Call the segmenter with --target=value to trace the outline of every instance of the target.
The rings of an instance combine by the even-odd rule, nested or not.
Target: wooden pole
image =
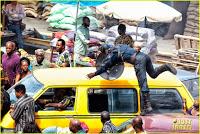
[[[76,45],[75,42],[75,40],[77,32],[77,29],[78,25],[77,27],[78,23],[77,21],[78,17],[78,13],[80,4],[80,0],[77,1],[77,5],[76,18],[76,24],[75,29],[74,42],[74,47]],[[73,56],[74,67],[76,67],[75,57]]]

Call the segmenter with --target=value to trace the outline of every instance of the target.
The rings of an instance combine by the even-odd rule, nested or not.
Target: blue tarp
[[[86,1],[88,0],[81,0],[83,1],[80,0],[80,6],[97,6],[109,1],[110,0],[92,0]],[[58,3],[61,4],[66,4],[77,5],[78,1],[79,0],[50,0],[52,4],[53,3],[58,4]]]

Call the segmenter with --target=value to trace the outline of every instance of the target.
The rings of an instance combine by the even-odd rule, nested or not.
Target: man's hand
[[[95,73],[90,73],[86,75],[88,76],[87,77],[90,79],[94,77],[95,75]]]

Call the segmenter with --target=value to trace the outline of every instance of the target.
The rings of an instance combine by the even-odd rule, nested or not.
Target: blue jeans
[[[20,24],[14,24],[16,25],[10,24],[8,26],[8,30],[9,30],[15,33],[16,35],[17,40],[16,40],[18,44],[18,47],[23,49],[24,45],[24,44],[22,36],[22,32],[20,28]]]
[[[136,59],[134,65],[135,70],[136,74],[139,84],[140,87],[142,92],[149,92],[149,90],[147,82],[146,71],[150,77],[154,79],[158,77],[158,75],[166,71],[168,71],[165,67],[165,65],[164,65],[154,68],[150,58],[149,56],[141,52],[139,52],[136,57]]]
[[[149,56],[141,52],[139,52],[136,56],[135,62],[130,64],[132,64],[134,66],[136,74],[138,80],[139,86],[142,92],[149,92],[149,88],[148,87],[146,73],[148,73],[150,77],[154,79],[157,78],[158,75],[165,71],[168,71],[163,67],[166,65],[159,66],[161,67],[154,68],[150,58]],[[108,69],[113,66],[117,63],[122,61],[123,58],[125,62],[129,62],[130,63],[129,61],[131,54],[124,54],[124,56],[122,56],[122,60],[118,55],[119,54],[115,52],[111,52],[111,53],[107,55],[103,62],[100,66],[95,73],[95,75],[99,75],[104,72]],[[127,53],[128,51],[124,52]],[[126,55],[128,56],[125,56]]]

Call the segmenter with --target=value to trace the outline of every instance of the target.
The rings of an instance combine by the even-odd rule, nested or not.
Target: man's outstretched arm
[[[100,69],[99,68],[96,72],[92,73],[90,73],[86,76],[90,79],[93,78],[93,77],[101,74],[105,72],[106,72],[109,67],[107,64],[105,64],[101,66]]]
[[[108,58],[107,56],[105,60],[97,71],[93,73],[90,73],[86,76],[90,79],[93,78],[93,77],[101,74],[105,72],[110,68],[115,65],[115,63],[117,60],[117,56],[116,56],[112,54],[113,55],[109,55]]]

